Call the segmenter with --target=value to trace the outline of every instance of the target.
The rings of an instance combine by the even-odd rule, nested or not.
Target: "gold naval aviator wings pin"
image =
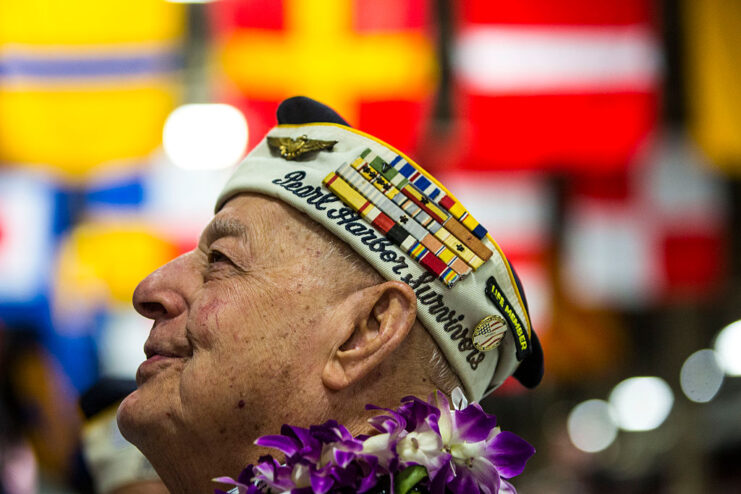
[[[295,160],[307,153],[317,151],[326,150],[330,150],[338,141],[328,141],[309,139],[305,134],[295,139],[288,137],[267,137],[269,147],[278,151],[282,157],[288,160]]]

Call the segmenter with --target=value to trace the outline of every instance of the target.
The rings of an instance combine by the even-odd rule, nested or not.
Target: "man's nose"
[[[137,285],[133,295],[133,303],[135,310],[145,317],[156,321],[175,318],[187,309],[189,293],[193,290],[194,274],[190,272],[188,258],[193,253],[188,253],[177,258],[153,272]]]

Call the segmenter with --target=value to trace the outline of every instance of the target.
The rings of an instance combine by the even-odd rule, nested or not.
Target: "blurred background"
[[[0,0],[0,492],[92,492],[90,473],[80,455],[80,396],[101,377],[133,378],[150,325],[130,308],[133,288],[151,270],[192,247],[211,215],[215,197],[236,163],[273,126],[276,107],[283,98],[301,93],[332,105],[354,126],[392,143],[442,179],[498,241],[519,272],[545,352],[547,377],[535,392],[509,381],[483,404],[504,426],[528,439],[539,451],[515,484],[521,493],[737,493],[741,491],[741,168],[741,6],[737,0],[619,0],[219,0],[194,4],[159,0]]]

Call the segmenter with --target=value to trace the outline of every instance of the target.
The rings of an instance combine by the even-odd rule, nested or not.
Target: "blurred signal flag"
[[[453,53],[455,110],[462,134],[455,144],[462,168],[471,169],[536,169],[597,172],[618,170],[628,165],[656,124],[661,61],[659,42],[652,23],[652,2],[648,0],[625,0],[595,4],[589,0],[523,0],[512,2],[481,0],[465,0],[455,3],[459,21]]]
[[[26,304],[45,292],[50,262],[53,251],[53,218],[54,192],[51,186],[34,174],[20,171],[2,170],[0,174],[0,306],[12,304]]]
[[[289,96],[305,95],[332,106],[352,125],[392,143],[407,152],[414,149],[428,113],[437,77],[434,46],[429,31],[429,5],[425,0],[224,0],[211,5],[217,40],[219,59],[228,83],[235,94],[225,96],[244,110],[250,129],[251,147],[275,124],[275,112],[280,101]]]
[[[697,151],[689,146],[684,136],[668,135],[658,141],[645,166],[630,173],[597,179],[572,180],[566,206],[563,258],[560,263],[565,286],[572,298],[583,306],[597,308],[643,308],[658,303],[710,298],[721,287],[727,263],[725,218],[727,209],[727,198],[719,181],[707,171]]]
[[[184,31],[185,19],[183,6],[157,0],[80,0],[63,2],[54,0],[1,0],[0,5],[0,160],[28,167],[41,167],[51,170],[62,179],[78,184],[101,170],[133,166],[125,161],[146,156],[160,144],[163,123],[177,100],[177,87],[174,75],[181,59],[179,43]]]
[[[715,165],[728,172],[738,175],[741,170],[741,139],[738,134],[741,127],[741,72],[738,67],[741,56],[741,2],[734,0],[707,0],[699,1],[687,0],[682,3],[687,57],[685,62],[690,126],[699,144]]]
[[[163,237],[144,223],[125,219],[101,218],[78,224],[60,244],[56,269],[55,311],[58,315],[73,314],[84,309],[93,310],[119,303],[130,303],[134,290],[138,283],[150,273],[168,262],[181,253],[173,242]]]

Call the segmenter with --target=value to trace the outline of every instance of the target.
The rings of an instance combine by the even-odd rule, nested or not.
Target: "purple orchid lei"
[[[384,412],[368,421],[379,433],[354,437],[344,426],[333,420],[308,429],[284,425],[280,435],[267,435],[255,440],[257,445],[277,449],[285,455],[285,463],[280,463],[271,456],[262,456],[256,465],[248,465],[236,480],[229,477],[218,477],[213,481],[236,486],[228,493],[249,494],[282,493],[300,494],[319,493],[379,493],[402,494],[420,492],[435,494],[454,493],[511,494],[517,491],[507,480],[521,473],[535,449],[523,439],[496,426],[496,418],[484,412],[479,403],[468,404],[461,390],[457,388],[452,392],[453,410],[444,394],[437,392],[431,395],[427,402],[413,396],[403,398],[400,406],[394,411],[367,404],[366,409]],[[215,494],[227,494],[216,488]]]

